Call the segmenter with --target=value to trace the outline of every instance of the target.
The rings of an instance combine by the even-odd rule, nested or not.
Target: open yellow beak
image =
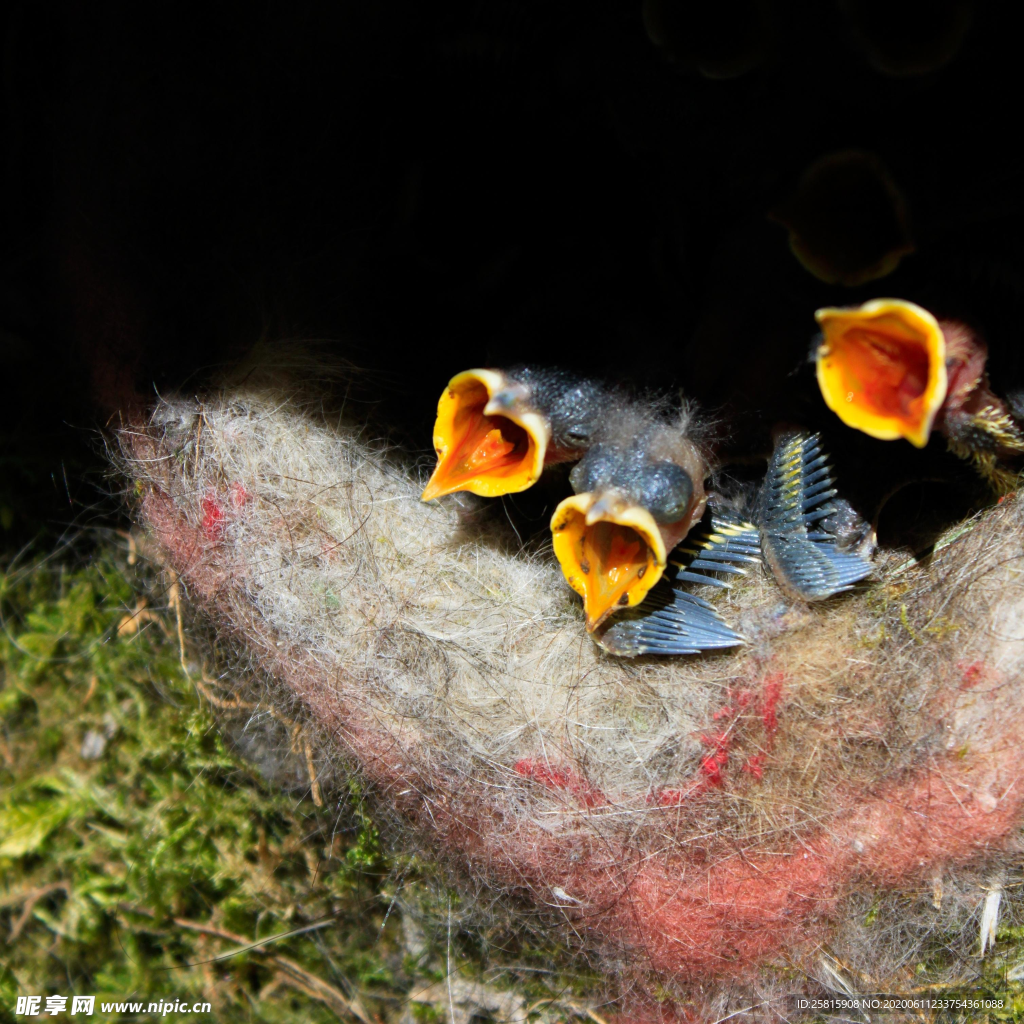
[[[439,401],[433,436],[438,463],[421,497],[425,502],[462,489],[487,498],[526,490],[536,482],[542,472],[551,430],[544,417],[513,400],[509,401],[508,382],[502,373],[493,370],[475,369],[454,376]]]
[[[924,447],[947,391],[946,346],[942,331],[933,315],[913,303],[896,299],[876,299],[856,308],[823,308],[815,314],[825,337],[817,353],[817,379],[826,404],[844,423],[881,440],[905,438],[917,447]]]
[[[574,495],[560,502],[551,520],[553,547],[567,581],[583,598],[588,631],[594,631],[612,612],[639,604],[663,574],[667,560],[667,549],[661,530],[648,510],[631,503],[615,491],[599,496],[591,492]]]

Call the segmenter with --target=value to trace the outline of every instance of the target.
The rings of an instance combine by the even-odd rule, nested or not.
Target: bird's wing
[[[616,655],[630,657],[646,654],[665,655],[691,654],[734,647],[744,643],[743,637],[730,627],[707,601],[685,589],[685,583],[727,587],[727,583],[710,574],[745,575],[750,564],[758,564],[761,559],[757,528],[731,514],[711,514],[708,527],[691,534],[672,554],[669,565],[678,570],[672,578],[663,578],[640,606],[617,615],[594,635],[601,647]]]
[[[837,511],[829,500],[837,494],[819,435],[798,432],[784,436],[777,444],[769,466],[758,509],[761,549],[781,589],[806,601],[820,600],[849,589],[872,572],[872,564],[852,553],[840,550],[833,535],[814,526]]]

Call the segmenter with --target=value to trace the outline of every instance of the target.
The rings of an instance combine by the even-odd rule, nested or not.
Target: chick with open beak
[[[821,309],[815,314],[823,334],[816,353],[818,383],[827,405],[848,425],[882,440],[905,438],[918,447],[925,447],[934,429],[946,437],[950,450],[972,463],[997,491],[1015,488],[1018,475],[1006,467],[1004,460],[1024,454],[1024,434],[1004,402],[992,391],[986,371],[987,345],[974,331],[960,321],[937,320],[928,310],[900,299],[875,299],[858,307]]]
[[[605,389],[600,384],[561,370],[519,366],[507,370],[475,369],[453,376],[439,401],[433,436],[438,463],[421,497],[425,502],[461,490],[489,498],[526,490],[538,480],[545,465],[578,459],[589,448],[603,409]]]
[[[670,553],[702,516],[707,502],[703,482],[708,468],[698,449],[680,427],[662,423],[638,423],[634,417],[626,416],[603,428],[599,439],[569,475],[576,494],[560,502],[551,520],[554,551],[569,585],[583,598],[588,631],[593,631],[613,612],[639,604],[663,575]]]
[[[915,304],[897,299],[875,299],[858,307],[818,309],[815,316],[822,329],[822,340],[816,354],[818,384],[827,404],[846,424],[884,441],[903,437],[919,448],[925,446],[947,392],[946,352],[943,332],[935,316]]]

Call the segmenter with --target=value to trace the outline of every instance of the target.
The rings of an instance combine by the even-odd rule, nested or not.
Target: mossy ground
[[[0,812],[0,871],[6,880],[0,901],[8,931],[0,981],[6,1006],[23,993],[95,994],[101,999],[178,997],[211,1000],[220,1016],[272,1021],[292,1019],[301,1005],[306,1020],[335,1019],[326,988],[317,999],[300,991],[317,977],[344,1001],[356,991],[388,993],[394,986],[403,961],[392,925],[383,925],[380,883],[386,874],[371,826],[330,835],[311,802],[274,787],[229,749],[180,663],[176,642],[159,613],[131,624],[136,597],[124,566],[107,550],[76,571],[54,564],[6,574],[1,585],[5,627],[2,643],[3,790]],[[217,960],[233,946],[323,922],[328,925],[254,952]],[[273,957],[292,957],[301,970],[288,970]]]

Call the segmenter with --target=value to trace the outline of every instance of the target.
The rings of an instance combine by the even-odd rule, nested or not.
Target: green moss
[[[76,572],[48,566],[0,575],[0,600],[5,628],[0,638],[0,716],[0,930],[14,939],[0,951],[0,1006],[11,1007],[17,994],[93,994],[100,998],[211,998],[219,1020],[337,1020],[326,1004],[285,983],[270,954],[282,954],[342,994],[354,987],[371,1009],[377,996],[394,1001],[402,970],[396,916],[381,928],[386,908],[378,892],[388,870],[372,820],[356,807],[315,809],[311,800],[283,792],[229,749],[181,665],[173,630],[157,615],[142,617],[139,631],[116,628],[136,605],[136,593],[123,565],[109,552]],[[207,926],[251,941],[325,920],[328,926],[217,962],[236,943],[198,930]]]

